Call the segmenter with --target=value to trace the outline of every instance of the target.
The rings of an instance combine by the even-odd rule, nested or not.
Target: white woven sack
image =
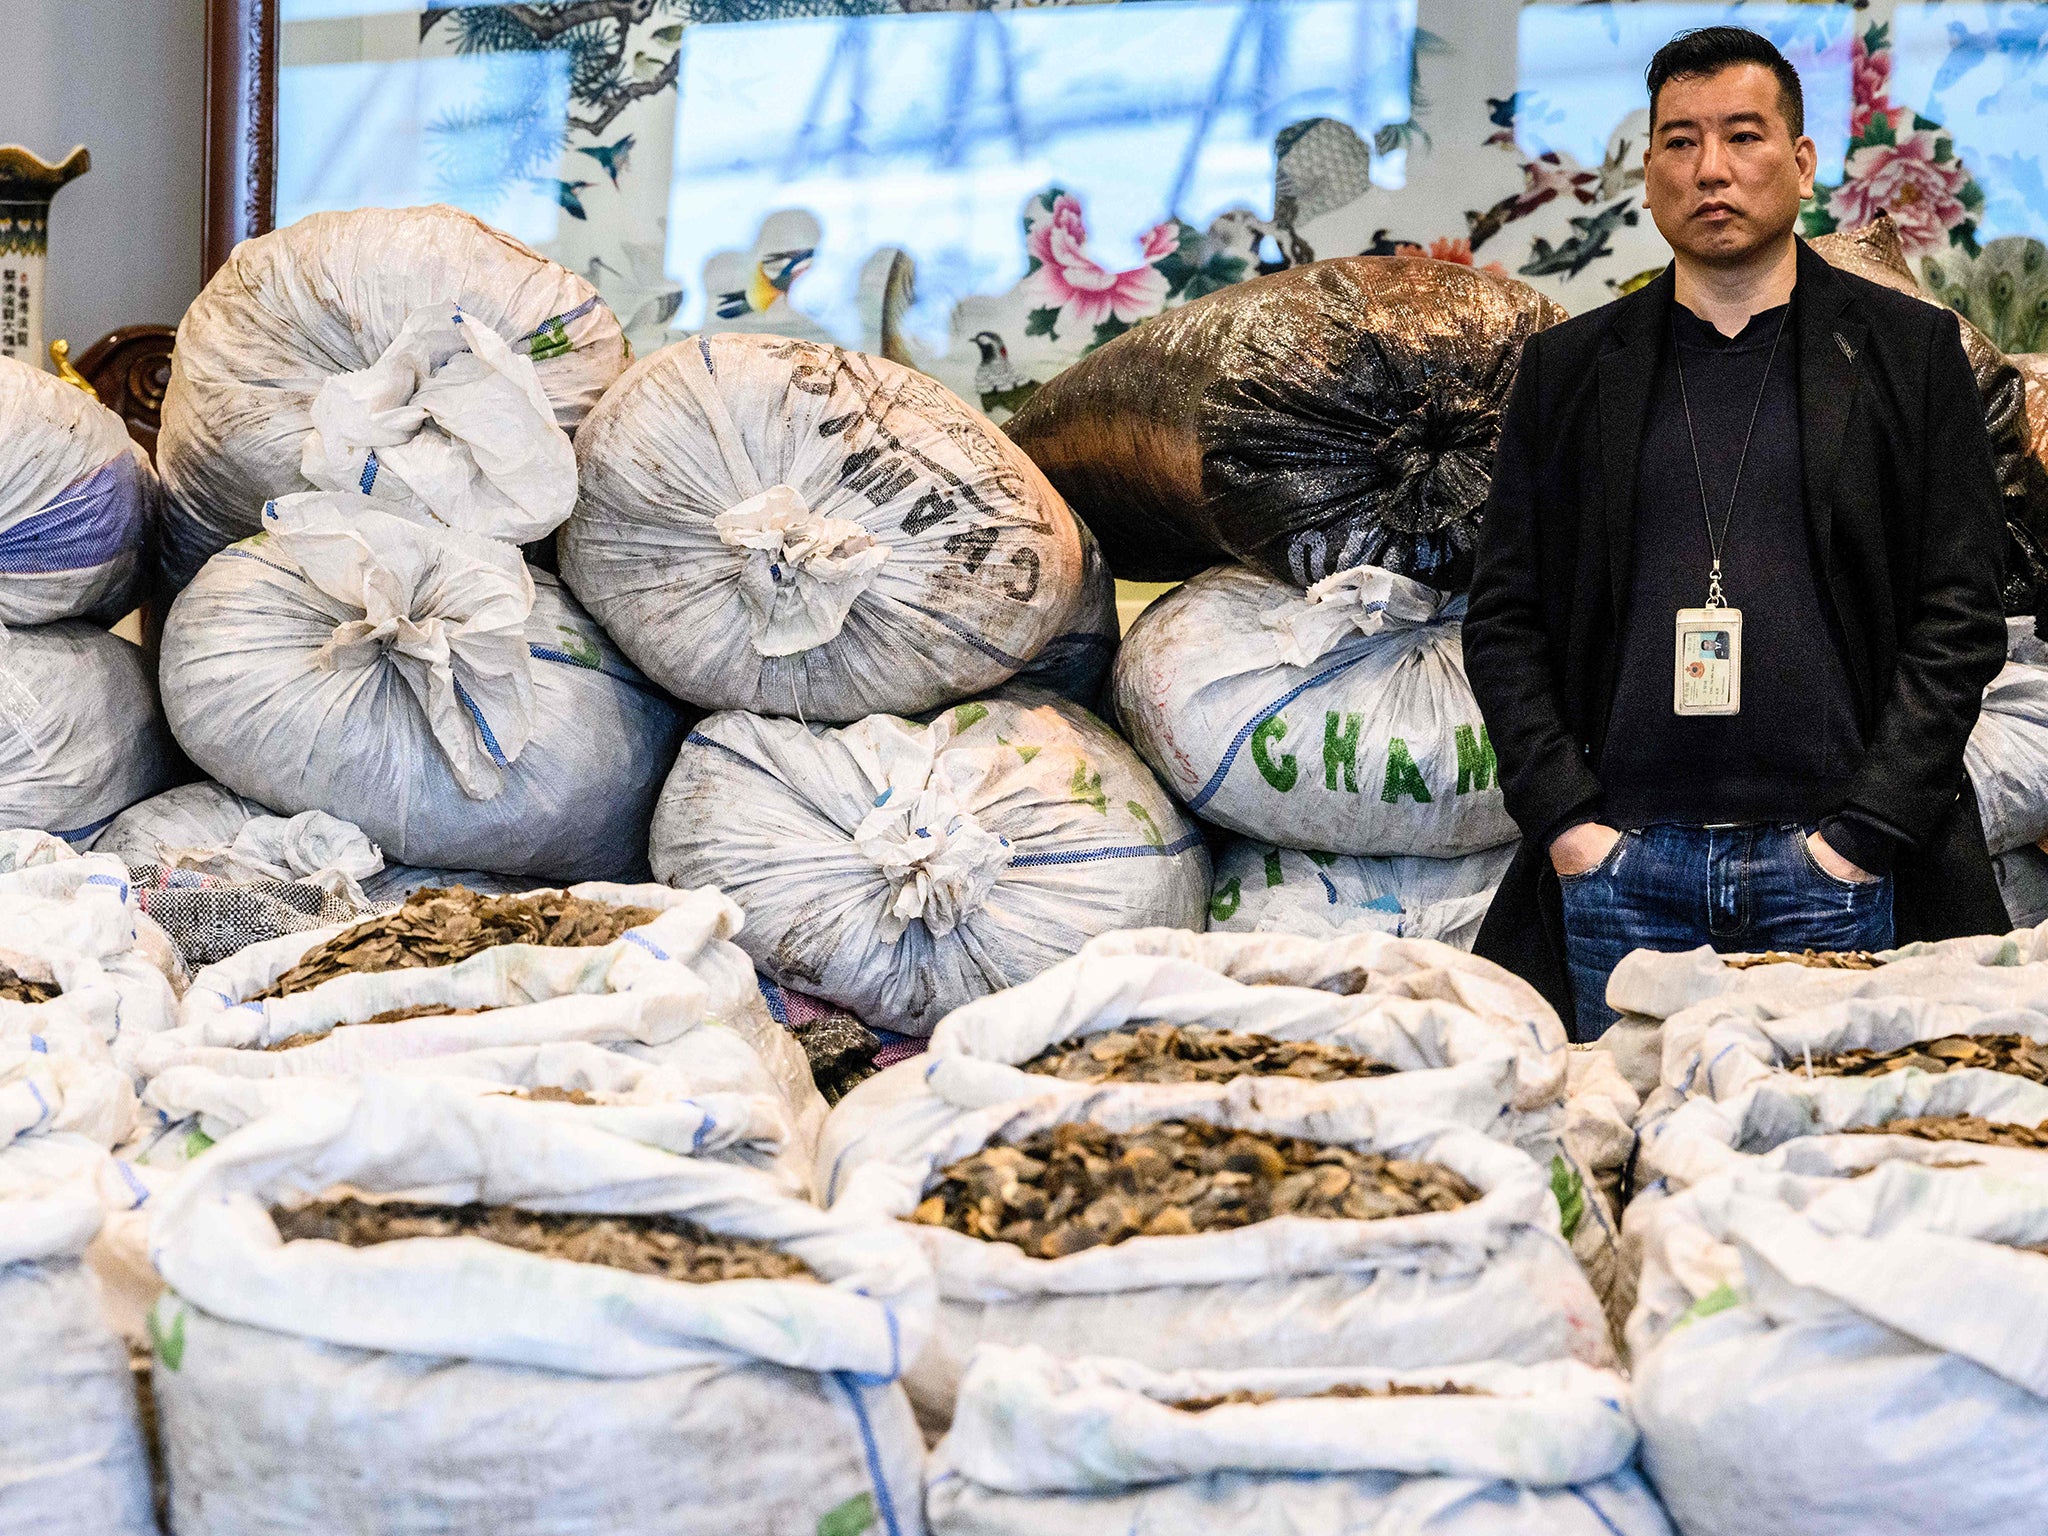
[[[2008,970],[1973,970],[1971,974],[2025,982],[1997,1001],[1967,996],[1957,1002],[1923,992],[1858,996],[1783,1012],[1770,1008],[1716,1000],[1679,1013],[1664,1023],[1664,1081],[1647,1100],[1642,1117],[1645,1124],[1692,1097],[1730,1098],[1758,1079],[1781,1072],[1797,1072],[1808,1058],[1846,1049],[1890,1049],[1951,1034],[2017,1034],[2048,1040],[2048,966]],[[1859,1095],[1883,1090],[1881,1078],[1822,1078],[1809,1084],[1814,1092]]]
[[[1791,962],[1730,964],[1746,957],[1719,954],[1705,945],[1687,952],[1633,951],[1618,964],[1609,982],[1607,1001],[1622,1015],[1640,1020],[1661,1021],[1709,1000],[1761,1015],[1781,1016],[1853,997],[1923,996],[1993,1008],[2014,1005],[2018,999],[2037,995],[2048,976],[2048,926],[2000,935],[1981,935],[1915,943],[1879,953],[1872,969],[1840,969]]]
[[[137,918],[129,906],[127,885],[88,881],[67,898],[0,894],[0,962],[29,980],[58,986],[59,995],[41,1004],[0,1000],[0,1036],[16,1044],[60,1041],[71,1035],[98,1041],[122,1071],[132,1073],[144,1042],[172,1028],[179,1002],[167,977],[137,943]]]
[[[85,864],[79,851],[59,836],[29,828],[0,829],[0,894],[67,895],[96,867]],[[101,860],[96,869],[115,879],[124,878],[124,871],[114,861]]]
[[[141,576],[143,553],[159,497],[157,478],[145,452],[130,438],[123,420],[84,391],[23,361],[0,357],[0,624],[37,625],[77,616],[112,623],[129,609]]]
[[[2021,928],[2035,927],[2048,919],[2048,853],[2035,845],[2027,845],[1993,856],[1992,862],[2001,897],[2015,926]]]
[[[1121,630],[1114,577],[1089,526],[1077,518],[1073,522],[1081,544],[1081,575],[1067,612],[1050,641],[1015,675],[1017,684],[1039,687],[1090,710],[1102,710],[1106,679],[1120,641]]]
[[[0,896],[32,896],[67,900],[88,885],[120,891],[134,923],[133,947],[145,961],[165,976],[175,992],[181,992],[188,979],[181,957],[168,936],[143,910],[129,879],[125,862],[111,855],[83,854],[59,836],[30,829],[0,830]]]
[[[223,785],[286,814],[319,809],[354,823],[387,854],[409,864],[489,867],[551,879],[630,878],[641,868],[646,819],[680,731],[674,707],[624,662],[549,576],[526,568],[515,549],[350,506],[361,498],[324,494],[282,499],[264,510],[265,532],[216,556],[170,609],[162,648],[167,710],[181,746]]]
[[[208,779],[178,786],[129,807],[111,821],[94,841],[94,851],[130,860],[163,862],[165,852],[186,849],[222,849],[232,846],[238,834],[255,819],[275,815],[266,808]]]
[[[1105,936],[1035,978],[959,1007],[934,1029],[927,1051],[860,1084],[833,1110],[820,1143],[819,1198],[833,1202],[860,1165],[874,1158],[902,1159],[980,1110],[1045,1098],[1102,1102],[1105,1096],[1153,1107],[1162,1117],[1228,1097],[1270,1100],[1305,1118],[1325,1103],[1338,1110],[1354,1101],[1388,1111],[1454,1121],[1484,1131],[1524,1131],[1554,1141],[1566,1080],[1567,1045],[1555,1014],[1527,984],[1489,963],[1425,943],[1368,934],[1333,945],[1281,936],[1230,936],[1151,930]],[[1152,1023],[1221,1029],[1344,1047],[1400,1070],[1395,1074],[1319,1084],[1272,1076],[1212,1084],[1085,1083],[1026,1072],[1022,1065],[1054,1045]],[[1360,982],[1342,991],[1316,985],[1337,973]]]
[[[1051,1098],[1131,1103],[1158,1117],[1200,1113],[1219,1102],[1316,1125],[1364,1106],[1373,1112],[1459,1123],[1520,1149],[1549,1173],[1565,1234],[1599,1293],[1607,1294],[1615,1270],[1616,1216],[1599,1190],[1600,1172],[1621,1167],[1633,1143],[1625,1118],[1597,1092],[1569,1095],[1569,1054],[1557,1015],[1528,985],[1495,965],[1425,940],[1401,940],[1375,933],[1329,943],[1278,935],[1198,935],[1174,929],[1109,934],[1031,981],[964,1005],[935,1029],[929,1050],[856,1087],[831,1113],[821,1136],[815,1183],[820,1199],[832,1202],[864,1161],[916,1159],[921,1148],[979,1110]],[[1399,1069],[1394,1075],[1317,1084],[1276,1076],[1208,1084],[1082,1083],[1025,1072],[1022,1064],[1055,1045],[1147,1023],[1203,1026],[1342,1047]],[[1341,991],[1326,988],[1337,975],[1349,979]]]
[[[800,1045],[770,1017],[749,958],[730,940],[742,922],[738,906],[715,891],[588,883],[567,888],[573,896],[656,909],[661,914],[606,946],[497,945],[452,965],[347,975],[286,997],[250,1001],[308,952],[347,928],[341,925],[254,944],[198,974],[181,1007],[178,1028],[153,1043],[140,1062],[150,1077],[182,1064],[250,1075],[297,1074],[348,1076],[387,1064],[502,1046],[583,1042],[687,1072],[697,1090],[777,1093],[795,1126],[793,1156],[808,1157],[826,1113]],[[414,1007],[482,1008],[478,1015],[423,1017],[360,1029],[335,1027]],[[283,1053],[250,1051],[299,1034],[324,1032],[329,1036]]]
[[[169,790],[125,810],[94,840],[94,851],[115,854],[132,863],[156,862],[170,869],[210,875],[232,882],[266,879],[283,882],[308,881],[362,909],[371,905],[360,883],[383,870],[383,854],[356,825],[316,809],[283,818],[215,783],[202,781]]]
[[[532,887],[531,877],[497,875],[481,871],[397,864],[387,862],[383,871],[362,882],[362,888],[370,901],[380,906],[401,904],[413,891],[430,887],[446,888],[458,885],[484,895],[515,894]]]
[[[128,1350],[105,1322],[80,1256],[104,1220],[99,1186],[112,1162],[101,1146],[81,1134],[43,1129],[0,1142],[0,1391],[0,1536],[156,1536],[148,1462],[139,1427]]]
[[[2048,833],[2048,665],[2030,618],[2008,620],[2008,662],[1984,691],[1981,710],[1966,745],[1964,761],[1974,789],[1987,844],[1994,855],[2036,843]]]
[[[98,852],[84,853],[58,835],[26,828],[0,831],[0,896],[19,896],[68,901],[88,886],[116,892],[138,922],[138,930],[146,930],[147,922],[137,907],[125,862],[118,857]]]
[[[156,1310],[156,1381],[177,1531],[195,1536],[275,1530],[279,1521],[344,1536],[437,1532],[526,1536],[599,1530],[659,1535],[769,1530],[921,1532],[917,1481],[923,1452],[896,1377],[931,1325],[931,1280],[913,1242],[889,1225],[858,1226],[783,1195],[752,1170],[667,1153],[430,1078],[374,1078],[249,1126],[200,1159],[166,1201],[151,1240],[169,1291]],[[689,1284],[515,1250],[473,1238],[406,1240],[357,1249],[330,1242],[280,1243],[267,1208],[316,1197],[335,1187],[442,1203],[512,1204],[535,1210],[678,1215],[723,1233],[769,1241],[807,1262],[820,1279]]]
[[[157,451],[167,493],[163,563],[171,586],[184,586],[213,553],[249,535],[266,500],[308,490],[359,490],[404,516],[514,543],[540,539],[567,517],[576,496],[571,433],[625,366],[628,353],[617,321],[587,281],[461,211],[437,206],[317,214],[239,245],[180,321]]]
[[[1083,574],[1077,523],[1040,472],[997,428],[926,375],[889,361],[777,336],[690,337],[633,365],[576,435],[582,498],[560,541],[563,578],[639,665],[672,694],[696,704],[844,723],[877,712],[912,714],[990,689],[1016,674],[1063,628]]]
[[[2003,1169],[1936,1168],[1892,1160],[1860,1178],[1816,1179],[1769,1173],[1722,1175],[1675,1198],[1665,1209],[1689,1211],[1695,1245],[1733,1249],[1734,1269],[1700,1266],[1690,1273],[1704,1287],[1674,1327],[1636,1360],[1634,1404],[1647,1472],[1684,1536],[1750,1536],[1759,1531],[1801,1532],[1803,1536],[1917,1536],[1934,1531],[2006,1536],[2038,1533],[2048,1474],[2038,1450],[2048,1432],[2048,1360],[2038,1319],[2048,1300],[2048,1266],[2026,1248],[2048,1243],[2048,1180],[2016,1179]]]
[[[657,876],[675,885],[716,884],[749,914],[740,942],[774,981],[846,1007],[871,1026],[926,1035],[947,1012],[976,997],[1027,980],[1106,930],[1157,925],[1198,927],[1208,887],[1207,849],[1135,755],[1093,716],[1034,689],[951,708],[927,726],[883,715],[837,730],[735,713],[712,715],[691,731],[657,806],[649,854]]]
[[[174,748],[143,651],[129,642],[84,622],[66,621],[33,628],[0,626],[0,827],[49,831],[71,842],[85,844],[122,809],[170,785],[177,774]]]
[[[150,1080],[144,1102],[167,1127],[155,1139],[185,1161],[204,1147],[190,1139],[192,1129],[213,1143],[268,1113],[291,1112],[310,1093],[326,1092],[370,1072],[407,1077],[431,1077],[481,1096],[517,1094],[528,1089],[558,1089],[581,1094],[595,1103],[537,1100],[535,1112],[598,1129],[681,1155],[714,1157],[779,1173],[789,1193],[808,1195],[809,1171],[782,1157],[795,1137],[782,1094],[755,1059],[746,1089],[718,1085],[722,1063],[714,1059],[705,1071],[640,1061],[583,1041],[542,1044],[493,1046],[441,1055],[362,1063],[355,1072],[336,1072],[330,1056],[321,1072],[265,1067],[293,1054],[242,1050],[220,1066],[192,1063],[171,1068]],[[164,1167],[171,1159],[143,1154],[137,1161]]]
[[[1725,1202],[1730,1179],[1769,1188],[1772,1198],[1800,1208],[1842,1181],[1865,1178],[1886,1164],[1899,1163],[1932,1169],[1971,1168],[1985,1175],[2027,1183],[2048,1183],[2048,1159],[2039,1151],[1956,1141],[1931,1141],[1912,1136],[1845,1133],[1800,1135],[1761,1152],[1724,1151],[1716,1167],[1703,1155],[1691,1160],[1689,1170],[1700,1175],[1692,1184],[1670,1175],[1647,1186],[1629,1206],[1625,1222],[1630,1256],[1638,1272],[1639,1290],[1626,1330],[1631,1353],[1639,1360],[1698,1310],[1702,1314],[1731,1299],[1743,1284],[1743,1257],[1731,1241],[1702,1224],[1701,1209],[1716,1210]]]
[[[1705,1092],[1644,1116],[1639,1132],[1638,1183],[1643,1188],[1682,1188],[1801,1136],[1826,1135],[1903,1119],[1968,1114],[1998,1122],[2035,1125],[2048,1120],[2048,1087],[2016,1075],[1979,1068],[1937,1073],[1909,1070],[1862,1077],[1806,1076],[1799,1063],[1808,1041],[1815,1056],[1869,1042],[1884,1050],[1930,1037],[1907,1032],[1931,1027],[1938,1032],[2020,1032],[2048,1040],[2048,1019],[2037,1015],[1971,1020],[1972,1029],[1956,1031],[1912,1013],[1890,1013],[1857,1002],[1801,1018],[1790,1059],[1777,1069],[1757,1073],[1747,1040],[1733,1032],[1717,1032],[1733,1069],[1707,1075]]]
[[[1037,1343],[1060,1355],[1117,1354],[1160,1369],[1364,1365],[1403,1369],[1485,1359],[1530,1363],[1567,1356],[1604,1366],[1614,1355],[1599,1302],[1559,1231],[1559,1210],[1546,1173],[1526,1155],[1468,1128],[1410,1118],[1356,1101],[1300,1116],[1271,1112],[1244,1082],[1184,1117],[1443,1164],[1478,1186],[1483,1198],[1456,1211],[1373,1221],[1279,1218],[1241,1229],[1171,1237],[1142,1237],[1048,1261],[941,1227],[910,1225],[938,1276],[939,1314],[933,1337],[905,1380],[923,1422],[943,1428],[967,1361],[982,1343]],[[849,1177],[832,1211],[853,1220],[884,1221],[908,1217],[940,1170],[995,1141],[1014,1142],[1063,1121],[1088,1121],[1126,1132],[1166,1117],[1127,1094],[1042,1099],[968,1115],[907,1158],[867,1161]]]
[[[1671,1527],[1634,1466],[1637,1437],[1621,1378],[1567,1359],[1531,1366],[1485,1363],[1406,1371],[1342,1368],[1156,1371],[1116,1358],[1060,1359],[1039,1348],[990,1346],[978,1351],[964,1379],[952,1427],[934,1450],[927,1476],[927,1514],[934,1536],[1171,1536],[1222,1530],[1365,1533],[1369,1536],[1668,1536]],[[1388,1398],[1314,1398],[1333,1387],[1444,1386],[1470,1386],[1478,1394]],[[1239,1391],[1272,1394],[1272,1400],[1181,1411],[1175,1403]]]
[[[1210,821],[1279,846],[1353,854],[1455,856],[1510,842],[1518,835],[1499,790],[1494,756],[1462,666],[1463,601],[1375,567],[1356,567],[1302,591],[1242,567],[1213,567],[1151,605],[1133,625],[1119,653],[1112,680],[1116,714],[1127,735],[1187,807]]]
[[[106,1149],[127,1139],[135,1121],[136,1101],[132,1084],[102,1052],[71,1054],[49,1050],[46,1039],[45,1048],[0,1041],[0,1148],[25,1136],[58,1133],[76,1134]]]
[[[1672,1267],[1670,1232],[1689,1233],[1688,1216],[1665,1209],[1719,1174],[1751,1169],[1824,1178],[1857,1177],[1887,1161],[2000,1169],[2015,1176],[2048,1179],[2048,1155],[2036,1150],[1872,1132],[1877,1125],[1926,1116],[1975,1115],[1999,1123],[2033,1126],[2048,1120],[2048,1088],[2005,1074],[1972,1071],[1946,1074],[1898,1073],[1867,1080],[1871,1093],[1810,1091],[1817,1086],[1788,1073],[1759,1080],[1724,1102],[1697,1097],[1643,1129],[1634,1197],[1624,1214],[1621,1269],[1630,1303],[1629,1334],[1646,1347],[1692,1304],[1693,1293],[1659,1281],[1659,1271]]]
[[[94,840],[94,851],[114,853],[129,861],[159,862],[234,879],[312,880],[361,905],[397,903],[417,888],[460,884],[484,894],[507,894],[531,888],[529,879],[474,871],[386,863],[380,850],[354,824],[315,810],[284,818],[210,780],[174,788],[127,809]],[[334,877],[336,872],[354,882],[353,891]]]
[[[1453,859],[1403,855],[1378,858],[1296,850],[1239,838],[1230,840],[1217,855],[1208,926],[1213,931],[1290,933],[1318,939],[1368,931],[1443,941],[1469,952],[1517,845],[1510,843]]]

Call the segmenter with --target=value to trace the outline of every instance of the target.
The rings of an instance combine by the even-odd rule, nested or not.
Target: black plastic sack
[[[1046,383],[1005,427],[1100,539],[1115,576],[1137,580],[1182,580],[1224,557],[1303,586],[1348,567],[1370,562],[1447,590],[1466,584],[1504,406],[1526,337],[1566,317],[1562,309],[1522,283],[1423,257],[1355,257],[1315,263],[1225,289],[1143,323]]]

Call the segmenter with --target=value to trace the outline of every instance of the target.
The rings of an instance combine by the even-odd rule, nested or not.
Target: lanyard
[[[1677,369],[1682,404],[1693,454],[1711,560],[1708,595],[1705,606],[1712,609],[1725,606],[1721,580],[1721,554],[1735,512],[1740,481],[1754,429],[1790,311],[1789,300],[1775,335],[1743,442],[1730,492],[1729,505],[1717,535],[1713,524],[1686,386],[1682,356],[1683,348],[1677,334],[1675,316],[1673,322],[1673,356]]]

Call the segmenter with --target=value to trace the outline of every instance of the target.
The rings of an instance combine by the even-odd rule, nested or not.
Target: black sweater
[[[1803,482],[1796,325],[1786,305],[1757,315],[1732,339],[1674,303],[1671,330],[1653,387],[1638,467],[1633,554],[1615,691],[1601,772],[1603,821],[1622,827],[1660,823],[1825,822],[1824,833],[1834,850],[1873,872],[1890,869],[1894,850],[1889,828],[1861,814],[1839,817],[1846,789],[1866,751],[1853,692],[1810,543]],[[1743,613],[1741,710],[1734,716],[1679,716],[1673,711],[1674,614],[1705,603],[1711,555],[1701,497],[1701,479],[1721,545],[1725,600]]]

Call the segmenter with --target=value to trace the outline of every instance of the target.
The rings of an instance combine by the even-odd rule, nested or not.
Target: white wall
[[[0,83],[0,143],[18,143],[50,161],[82,142],[92,153],[93,169],[59,193],[52,209],[45,335],[70,339],[75,355],[117,325],[141,323],[175,324],[199,288],[203,188],[204,0],[0,0],[0,36],[5,50],[4,83]]]

